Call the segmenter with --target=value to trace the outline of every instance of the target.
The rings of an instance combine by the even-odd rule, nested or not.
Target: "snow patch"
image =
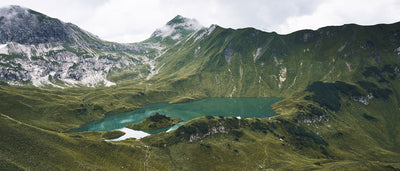
[[[224,55],[226,60],[229,65],[230,63],[230,62],[233,56],[233,52],[235,52],[233,50],[230,46],[226,49],[225,50]]]
[[[0,54],[3,54],[8,55],[8,51],[7,44],[0,44]]]
[[[280,83],[278,85],[279,88],[281,88],[283,82],[286,81],[287,70],[286,67],[282,67],[284,68],[281,68],[279,76],[279,79]]]
[[[289,88],[293,87],[295,85],[297,78],[297,76],[295,76],[295,77],[292,84],[287,88]]]
[[[117,130],[121,131],[125,133],[126,134],[120,137],[119,138],[106,140],[107,141],[120,141],[125,140],[129,138],[133,138],[140,139],[144,137],[151,135],[145,132],[131,129],[127,128],[126,129],[125,127]]]
[[[400,56],[400,47],[399,47],[396,49],[394,50],[396,51],[398,56]]]
[[[199,52],[201,48],[201,46],[199,46],[195,49],[194,53],[194,57],[195,55],[196,57]]]
[[[257,48],[257,49],[253,54],[253,58],[254,62],[261,56],[262,48]]]
[[[274,61],[276,65],[276,66],[281,65],[282,65],[283,61],[284,60],[278,60],[276,56],[274,56]]]
[[[352,71],[349,63],[345,62],[350,73]]]
[[[346,42],[345,44],[341,46],[338,50],[338,52],[342,52],[346,46],[347,44]]]

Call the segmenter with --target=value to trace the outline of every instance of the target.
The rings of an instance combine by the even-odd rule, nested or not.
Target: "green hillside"
[[[133,70],[115,69],[106,76],[117,85],[108,87],[102,86],[92,87],[78,86],[61,89],[53,87],[35,87],[31,85],[9,85],[6,81],[0,82],[0,170],[210,170],[310,170],[314,169],[329,170],[400,170],[400,110],[400,23],[362,26],[352,24],[311,30],[304,30],[285,35],[264,32],[251,28],[237,29],[227,29],[214,25],[209,28],[199,28],[189,23],[194,21],[178,16],[166,24],[173,29],[171,36],[159,31],[147,40],[132,45],[139,47],[144,51],[125,52],[114,49],[115,53],[124,53],[127,58],[137,55],[147,56],[146,60],[155,60],[154,65],[135,59],[144,64]],[[122,133],[115,131],[66,133],[88,122],[101,119],[108,115],[139,109],[146,104],[166,101],[172,103],[195,100],[207,97],[281,97],[285,99],[271,106],[278,115],[270,118],[201,117],[190,121],[173,131],[156,134],[138,140],[108,141],[103,140]],[[153,48],[156,43],[163,49]],[[93,43],[103,44],[100,39]]]

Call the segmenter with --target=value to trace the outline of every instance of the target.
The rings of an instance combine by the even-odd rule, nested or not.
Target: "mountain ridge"
[[[198,41],[203,37],[208,36],[217,28],[225,29],[217,25],[213,25],[208,28],[202,26],[194,19],[188,19],[181,16],[177,15],[162,28],[155,31],[149,39],[137,43],[121,44],[103,41],[96,36],[86,31],[82,30],[77,26],[68,23],[63,26],[70,30],[68,36],[68,40],[54,42],[57,38],[42,39],[39,41],[47,41],[44,46],[50,47],[43,49],[43,45],[37,44],[34,46],[42,46],[34,49],[25,45],[11,44],[15,40],[2,45],[0,52],[5,55],[9,55],[8,51],[14,51],[17,56],[23,55],[22,59],[26,57],[30,60],[31,56],[39,55],[40,56],[66,50],[68,53],[61,56],[73,55],[76,61],[82,61],[78,63],[71,61],[63,61],[62,63],[70,63],[68,68],[64,65],[61,72],[57,72],[61,67],[52,66],[49,72],[47,69],[39,67],[41,71],[36,74],[31,70],[26,67],[22,68],[17,65],[21,61],[16,61],[12,62],[11,66],[2,65],[0,77],[4,81],[14,85],[23,85],[32,81],[33,85],[43,87],[48,86],[59,87],[59,88],[71,86],[108,86],[115,85],[115,80],[110,82],[107,78],[112,78],[121,77],[121,73],[131,73],[129,78],[148,79],[164,67],[156,58],[161,57],[166,52],[183,41],[187,41],[196,36],[193,42]],[[366,29],[378,27],[395,27],[398,23],[388,24],[369,26],[361,26],[352,24],[348,24],[341,26],[332,26],[324,27],[314,31],[310,30],[301,30],[285,35],[281,35],[274,32],[264,32],[253,28],[233,29],[227,29],[228,31],[239,32],[247,30],[254,30],[254,33],[258,32],[273,35],[277,35],[277,37],[291,37],[302,34],[303,37],[295,37],[296,41],[305,43],[312,40],[316,36],[327,30],[325,34],[329,34],[329,30],[345,30],[348,28],[364,28]],[[12,6],[8,9],[4,7],[2,11],[20,11],[20,13],[43,16],[52,20],[62,22],[56,19],[51,18],[35,11],[17,6]],[[102,68],[105,72],[99,71],[95,64],[99,55],[106,60],[99,63],[103,65],[105,64],[109,67]],[[91,66],[83,66],[81,62],[86,61],[90,58],[94,59]],[[283,77],[284,68],[282,68],[281,77],[277,72],[277,78],[283,82],[287,80]],[[256,50],[253,55],[255,60],[260,57],[261,51]],[[229,64],[231,57],[230,52],[228,49],[225,56]],[[41,49],[44,53],[34,54],[35,49]],[[125,63],[117,62],[120,57],[125,58]],[[74,70],[77,66],[82,66],[81,72]],[[380,61],[379,56],[375,54],[375,60]],[[2,43],[9,39],[7,38],[0,39]],[[70,42],[68,47],[64,47],[66,42]],[[115,53],[112,51],[123,51],[124,53]],[[92,72],[86,75],[83,70]],[[26,42],[19,43],[32,43],[33,39]],[[9,46],[14,47],[14,50],[9,50]],[[31,62],[22,66],[33,65]],[[342,51],[346,47],[346,43],[344,43]],[[137,66],[134,67],[128,67],[133,64]],[[197,53],[202,52],[198,48]],[[48,62],[45,59],[40,61]],[[77,51],[73,49],[82,49]],[[8,29],[11,30],[19,30],[17,29]],[[396,51],[398,52],[400,57],[400,51]],[[88,79],[90,77],[96,79]]]
[[[400,111],[400,23],[366,26],[350,24],[341,26],[324,27],[317,30],[302,30],[286,35],[281,35],[274,32],[264,32],[253,28],[233,29],[212,25],[208,28],[193,26],[193,20],[177,16],[166,25],[167,29],[161,29],[148,39],[138,43],[122,44],[96,39],[77,27],[70,27],[79,41],[31,44],[12,42],[0,45],[0,128],[0,170],[30,169],[37,170],[118,170],[122,169],[141,170],[238,170],[259,170],[265,169],[288,170],[400,170],[399,125]],[[266,118],[202,117],[189,121],[173,131],[152,135],[139,140],[103,141],[106,135],[122,132],[92,132],[66,133],[86,123],[100,119],[108,115],[140,109],[145,104],[160,102],[174,103],[200,99],[208,97],[280,97],[284,99],[270,106],[279,115]]]

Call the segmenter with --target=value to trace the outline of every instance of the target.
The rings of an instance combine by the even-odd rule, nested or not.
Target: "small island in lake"
[[[177,124],[182,121],[181,119],[177,118],[172,118],[162,114],[156,113],[156,114],[147,118],[139,123],[135,124],[129,124],[125,126],[125,127],[136,130],[151,130],[164,128],[172,126]]]

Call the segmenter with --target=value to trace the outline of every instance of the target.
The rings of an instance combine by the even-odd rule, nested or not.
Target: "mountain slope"
[[[178,15],[163,27],[155,31],[151,37],[143,42],[124,44],[103,41],[72,24],[67,24],[34,11],[16,6],[0,9],[0,32],[0,77],[2,81],[0,85],[0,128],[0,170],[32,169],[37,170],[116,170],[120,169],[141,170],[254,170],[258,169],[301,170],[321,169],[332,170],[398,170],[400,166],[399,132],[400,108],[400,23],[362,26],[352,24],[322,28],[315,31],[304,30],[285,35],[265,32],[251,28],[237,29],[228,29],[213,25],[208,28],[202,27],[193,19],[188,19]],[[138,109],[144,104],[166,101],[179,102],[208,97],[268,97],[272,96],[286,98],[272,106],[278,116],[265,118],[205,117],[192,120],[173,131],[154,135],[138,140],[128,140],[119,142],[103,141],[104,132],[64,133],[87,122],[99,119],[107,115]],[[23,31],[26,35],[16,36]]]
[[[287,35],[280,35],[273,33],[266,33],[251,28],[234,30],[217,27],[213,30],[215,26],[211,27],[212,33],[208,36],[201,38],[194,36],[183,41],[172,48],[157,61],[160,68],[160,74],[154,78],[161,83],[168,81],[176,88],[189,89],[197,89],[194,85],[204,88],[203,92],[217,96],[285,96],[300,88],[305,87],[313,81],[334,81],[338,80],[349,81],[357,81],[362,79],[362,73],[366,67],[371,66],[383,67],[388,64],[399,64],[398,50],[399,46],[399,22],[391,25],[362,26],[352,25],[346,25],[339,27],[328,27],[313,31],[304,30]],[[203,33],[200,31],[193,35],[198,35]]]
[[[101,85],[110,86],[116,84],[105,79],[109,73],[121,70],[126,70],[139,72],[146,67],[143,62],[151,55],[147,55],[142,51],[158,50],[145,45],[123,44],[104,41],[72,24],[63,22],[35,11],[17,6],[11,6],[9,7],[0,9],[0,20],[1,24],[0,29],[0,79],[12,85],[27,84],[32,84],[39,87],[48,86],[58,87],[75,86],[97,86]],[[143,75],[138,75],[144,77],[149,71],[144,71]]]

